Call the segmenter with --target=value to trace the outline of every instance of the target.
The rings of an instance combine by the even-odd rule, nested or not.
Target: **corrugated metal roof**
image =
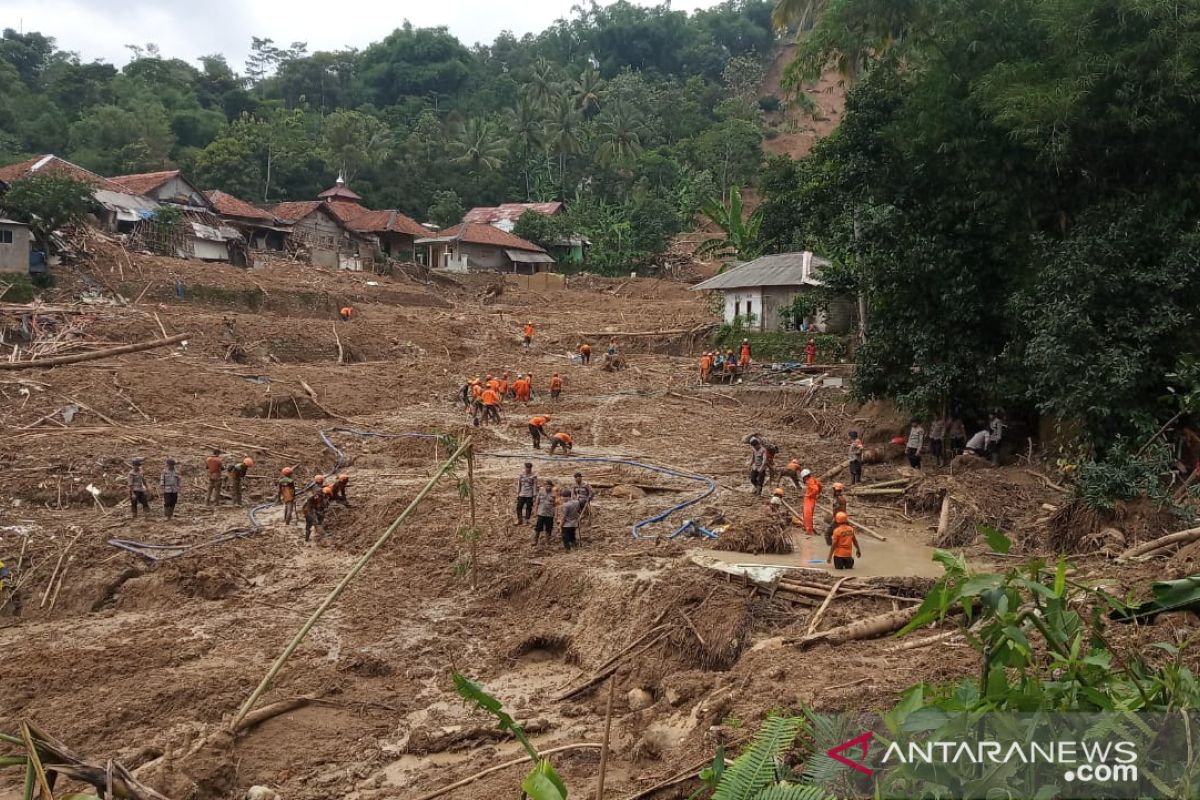
[[[553,257],[545,253],[535,253],[524,251],[508,249],[505,252],[512,261],[523,263],[555,263]]]
[[[475,224],[491,224],[503,220],[516,222],[526,211],[532,210],[545,215],[555,215],[563,208],[560,201],[537,203],[506,203],[496,207],[476,207],[467,212],[463,218],[463,222]]]
[[[818,276],[821,268],[830,265],[829,261],[806,252],[796,252],[763,256],[734,268],[691,287],[693,291],[712,290],[721,290],[768,286],[822,285]],[[805,270],[805,258],[811,259],[809,269]]]

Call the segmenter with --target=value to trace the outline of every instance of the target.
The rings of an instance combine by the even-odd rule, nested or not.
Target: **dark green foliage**
[[[749,185],[757,176],[762,135],[753,106],[756,77],[774,47],[769,0],[728,0],[717,7],[688,14],[664,4],[649,8],[627,3],[578,6],[547,30],[518,38],[504,32],[490,45],[466,46],[443,28],[401,26],[364,48],[308,53],[304,42],[285,46],[267,37],[253,37],[250,57],[240,75],[219,55],[203,56],[196,67],[143,45],[132,48],[136,58],[119,71],[106,63],[82,63],[40,34],[7,32],[0,41],[0,162],[52,151],[106,175],[181,166],[203,189],[218,188],[255,203],[308,199],[331,185],[340,170],[370,208],[394,208],[424,218],[442,192],[454,192],[465,208],[516,201],[565,200],[596,212],[574,227],[592,237],[597,268],[616,273],[652,265],[674,235],[706,201],[734,184]],[[730,92],[749,93],[748,109],[730,106]],[[441,203],[442,222],[450,223],[449,206]]]
[[[769,250],[812,249],[835,261],[827,280],[867,299],[867,340],[857,353],[856,391],[863,397],[883,396],[915,409],[938,408],[954,400],[967,407],[1004,406],[1011,416],[1052,414],[1083,434],[1078,448],[1101,458],[1121,441],[1142,440],[1177,410],[1166,388],[1181,356],[1197,353],[1200,267],[1195,230],[1200,219],[1200,185],[1189,178],[1200,165],[1193,132],[1200,104],[1193,85],[1200,70],[1200,8],[1119,0],[1022,0],[996,13],[994,3],[933,0],[831,0],[814,3],[797,0],[783,4],[794,21],[812,10],[815,26],[800,42],[794,78],[831,64],[842,67],[853,83],[841,127],[799,162],[772,161],[762,181],[763,236]],[[1107,465],[1111,489],[1129,484],[1122,467]]]
[[[48,255],[52,252],[50,248],[50,235],[65,225],[80,222],[93,209],[92,186],[63,175],[49,174],[35,174],[14,181],[0,198],[0,208],[8,215],[29,225],[31,232],[42,250]]]
[[[457,193],[452,190],[442,190],[435,193],[427,214],[428,220],[441,227],[448,227],[457,224],[462,218],[465,211],[462,202]]]
[[[560,216],[550,216],[533,211],[527,211],[517,220],[512,233],[547,249],[554,241],[568,233],[564,219]]]

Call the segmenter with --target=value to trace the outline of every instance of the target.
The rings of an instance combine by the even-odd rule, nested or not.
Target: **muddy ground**
[[[455,282],[328,273],[285,262],[257,271],[116,254],[97,245],[91,264],[63,278],[55,303],[90,285],[136,300],[75,315],[84,341],[122,343],[187,332],[188,344],[53,369],[2,372],[0,558],[12,566],[24,549],[21,589],[0,613],[0,729],[28,718],[90,757],[120,759],[142,779],[172,798],[240,798],[251,785],[269,785],[286,798],[412,798],[519,754],[513,743],[457,700],[449,676],[457,668],[500,698],[542,748],[601,742],[607,688],[603,685],[563,698],[651,629],[661,629],[617,668],[607,797],[628,797],[700,762],[719,744],[743,742],[770,708],[882,708],[913,683],[948,681],[976,670],[973,652],[959,640],[889,656],[886,640],[794,651],[780,640],[804,634],[816,604],[771,594],[692,563],[704,541],[661,539],[688,518],[731,525],[761,525],[766,512],[744,481],[745,433],[757,429],[818,472],[841,463],[844,431],[854,426],[883,442],[903,420],[879,405],[859,409],[839,390],[695,386],[694,343],[687,335],[629,336],[651,330],[687,331],[714,320],[707,303],[682,285],[654,280],[573,279],[566,290],[489,292],[497,278],[473,277]],[[504,424],[475,432],[478,523],[483,532],[472,571],[461,467],[441,483],[312,631],[262,700],[262,705],[304,696],[308,703],[230,738],[218,734],[304,619],[425,483],[448,449],[428,439],[365,437],[360,432],[467,434],[466,417],[454,398],[464,378],[503,370],[533,372],[541,399],[505,408]],[[715,494],[633,538],[630,525],[697,494],[696,481],[627,465],[538,459],[536,473],[563,483],[579,468],[599,491],[576,552],[532,541],[532,531],[513,522],[514,478],[531,450],[524,423],[536,411],[575,436],[577,457],[619,456],[717,480]],[[863,539],[862,581],[897,599],[860,595],[832,603],[821,629],[918,601],[927,586],[937,510],[912,492],[852,499],[854,517],[890,537],[890,549]],[[274,506],[258,513],[259,532],[208,547],[210,539],[247,526],[247,508],[204,506],[203,459],[214,446],[233,458],[253,457],[246,506],[271,501],[283,465],[306,477],[334,463],[320,432],[348,457],[351,508],[334,507],[327,542],[307,545]],[[1019,542],[1026,554],[1043,547],[1046,510],[1064,499],[1020,464],[954,476],[928,468],[930,485],[963,495],[972,520],[1033,532]],[[180,460],[186,488],[175,520],[154,513],[131,522],[123,488],[129,457],[143,456],[153,480],[167,455]],[[617,374],[572,364],[569,355],[583,339],[600,349],[610,334],[617,334],[630,366]],[[553,757],[575,794],[592,793],[600,752],[593,746]],[[447,794],[469,800],[513,795],[523,772],[511,767]],[[1080,570],[1133,585],[1165,570],[1148,566],[1116,571],[1099,553],[1080,558]],[[817,585],[833,583],[819,563],[825,547],[796,532],[795,565]],[[113,539],[196,548],[157,565],[108,543]],[[903,477],[904,469],[891,461],[866,468],[869,482]],[[551,402],[545,387],[556,370],[566,381],[563,397]],[[4,353],[15,340],[20,313],[8,310]],[[18,793],[17,777],[0,771],[0,797]],[[526,319],[538,326],[532,349],[518,342]],[[655,796],[686,797],[697,785],[685,781]],[[351,323],[336,321],[336,309],[350,302],[358,312]],[[981,544],[964,544],[975,564],[988,563]]]

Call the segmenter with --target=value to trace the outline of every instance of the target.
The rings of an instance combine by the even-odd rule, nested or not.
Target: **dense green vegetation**
[[[763,232],[770,248],[808,247],[834,259],[833,286],[868,297],[868,339],[858,351],[858,390],[863,396],[885,396],[922,411],[958,401],[968,412],[1002,404],[1013,414],[1050,414],[1083,433],[1081,449],[1101,455],[1133,439],[1136,447],[1174,413],[1192,385],[1187,361],[1200,347],[1200,252],[1197,232],[1200,210],[1195,123],[1200,107],[1195,88],[1200,69],[1200,6],[1135,0],[923,0],[882,4],[874,0],[794,1],[791,18],[813,14],[814,28],[802,38],[791,76],[795,81],[831,65],[843,68],[853,86],[841,127],[802,162],[773,161],[763,179]]]
[[[568,199],[584,207],[599,266],[627,269],[649,260],[695,211],[733,185],[749,183],[760,168],[762,131],[757,91],[775,40],[766,0],[731,0],[712,9],[688,14],[665,5],[645,9],[625,2],[586,6],[537,35],[501,34],[491,45],[467,47],[444,29],[399,28],[364,49],[308,53],[304,42],[281,48],[268,38],[254,38],[253,54],[240,73],[218,55],[202,57],[197,67],[146,46],[122,69],[60,51],[47,35],[6,30],[0,40],[0,164],[51,151],[107,176],[180,166],[204,188],[218,187],[252,202],[313,198],[341,170],[370,207],[395,207],[421,220],[450,221],[454,209],[508,201]],[[660,230],[642,232],[649,221]]]

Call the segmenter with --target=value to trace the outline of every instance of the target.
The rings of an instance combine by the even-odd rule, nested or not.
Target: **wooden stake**
[[[601,756],[598,779],[596,800],[603,800],[608,756],[609,750],[610,736],[616,680],[614,675],[609,681],[609,690],[607,695],[604,732],[601,748]]]
[[[943,497],[936,534],[939,540],[945,533],[949,526],[951,507],[951,496],[948,491]]]
[[[840,579],[831,587],[824,600],[811,619],[806,634],[807,636],[811,636],[816,630],[818,624],[824,613],[834,598],[838,590],[845,581],[849,580],[849,576]]]
[[[471,445],[469,440],[460,446],[434,474],[419,493],[368,550],[359,559],[313,613],[277,658],[258,685],[232,719],[229,729],[234,732],[268,687],[281,669],[316,623],[372,558],[390,539],[395,532],[407,519],[431,491],[443,475],[467,452]]]
[[[471,563],[471,583],[472,589],[477,589],[477,542],[479,535],[479,531],[477,527],[477,515],[476,496],[474,476],[474,452],[473,443],[468,439],[467,451],[468,487],[468,495],[469,499],[471,536],[470,541]]]
[[[337,330],[337,322],[332,323],[332,328],[337,348],[338,356],[338,364],[345,364],[344,351]]]

